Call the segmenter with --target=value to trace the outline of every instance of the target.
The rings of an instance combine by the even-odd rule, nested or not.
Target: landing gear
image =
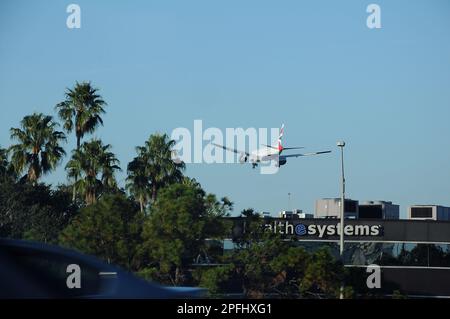
[[[252,163],[252,168],[254,169],[259,165],[257,163]]]

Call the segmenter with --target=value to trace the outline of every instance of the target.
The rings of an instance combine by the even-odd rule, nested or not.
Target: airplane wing
[[[265,144],[260,144],[263,146],[274,149],[279,149],[277,147]]]
[[[303,147],[283,147],[283,150],[301,149],[305,148]],[[274,149],[278,149],[278,147],[273,146],[265,144],[260,144],[263,146]]]
[[[294,154],[282,155],[281,154],[280,159],[292,157],[310,156],[314,155],[318,155],[327,153],[331,153],[331,151],[321,151],[319,152],[315,152],[299,154]]]
[[[289,150],[298,149],[302,149],[306,147],[283,147],[283,150]]]
[[[233,152],[237,154],[247,154],[245,155],[250,156],[250,154],[248,152],[242,151],[235,149],[226,147],[222,145],[214,143],[210,143],[213,145],[217,147],[224,148],[222,149],[227,150]]]

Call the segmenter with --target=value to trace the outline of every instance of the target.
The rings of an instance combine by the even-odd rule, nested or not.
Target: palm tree
[[[94,132],[99,124],[103,125],[103,121],[101,115],[105,113],[104,107],[108,104],[103,100],[101,96],[97,94],[98,89],[92,87],[91,82],[84,82],[80,83],[76,82],[74,89],[67,89],[65,95],[65,100],[55,106],[59,116],[64,123],[63,128],[69,133],[73,130],[75,130],[77,145],[77,149],[80,149],[81,141],[85,134]]]
[[[99,194],[103,191],[107,191],[116,186],[116,182],[114,174],[116,170],[120,170],[119,161],[111,151],[110,153],[111,145],[103,145],[100,140],[95,139],[88,142],[84,142],[79,149],[74,150],[72,156],[71,160],[67,163],[66,168],[69,178],[75,180],[74,184],[74,188],[84,195],[86,204],[91,204],[95,203]]]
[[[102,176],[101,174],[101,180],[104,191],[110,191],[118,189],[117,182],[115,175],[115,171],[121,171],[121,168],[119,167],[120,161],[116,158],[115,154],[109,151],[112,148],[109,144],[102,147],[100,159]]]
[[[140,207],[140,211],[144,213],[144,207],[148,201],[150,192],[150,184],[148,176],[146,174],[145,163],[141,157],[136,157],[127,165],[127,178],[126,189],[139,201]]]
[[[172,150],[176,142],[168,138],[167,134],[152,134],[145,143],[145,145],[136,147],[137,156],[128,166],[128,189],[141,201],[145,203],[147,197],[150,195],[152,202],[156,200],[159,189],[171,183],[183,181],[183,172],[185,168],[185,162],[177,161],[172,158],[173,151]]]
[[[59,116],[64,123],[63,128],[69,133],[73,130],[75,130],[77,149],[80,149],[81,141],[85,134],[94,132],[99,124],[103,125],[103,121],[101,115],[105,113],[104,107],[108,104],[103,100],[101,96],[97,94],[98,89],[93,88],[90,82],[84,82],[80,83],[76,82],[74,89],[66,89],[65,100],[55,106]],[[76,198],[76,188],[74,185],[73,190],[73,202]],[[74,183],[78,180],[75,178]]]
[[[43,175],[54,169],[65,154],[64,149],[59,145],[63,141],[67,141],[64,133],[56,130],[58,123],[54,122],[52,116],[43,115],[42,113],[36,113],[24,117],[21,123],[21,128],[10,128],[11,139],[19,141],[10,147],[8,151],[12,153],[11,162],[16,173],[20,175],[26,168],[27,172],[27,179],[35,185],[39,178]]]
[[[7,151],[6,149],[0,148],[0,175],[2,178],[6,177],[9,164],[8,160]]]
[[[10,180],[14,180],[16,179],[16,175],[12,166],[8,159],[8,150],[6,149],[0,148],[0,181],[3,182]]]
[[[182,181],[183,177],[183,172],[185,168],[185,163],[174,161],[172,157],[173,153],[172,150],[176,143],[175,141],[170,139],[166,134],[152,134],[144,147],[138,147],[138,151],[146,160],[147,167],[152,191],[151,195],[152,201],[155,201],[157,197],[157,193],[159,189],[169,184]]]

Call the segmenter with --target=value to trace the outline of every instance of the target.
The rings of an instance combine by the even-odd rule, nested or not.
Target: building
[[[264,218],[270,218],[272,217],[270,212],[262,211],[263,212],[259,212],[259,215]]]
[[[344,231],[345,240],[343,261],[346,268],[366,273],[367,267],[374,264],[380,266],[381,278],[381,287],[378,291],[387,295],[391,295],[395,289],[411,297],[431,297],[450,298],[450,221],[434,220],[374,219],[362,219],[346,220]],[[336,259],[340,259],[339,246],[340,220],[320,218],[312,219],[295,219],[274,218],[265,220],[265,229],[291,241],[292,245],[304,247],[309,252],[327,246]],[[224,250],[229,252],[239,246],[234,245],[234,240],[239,239],[246,230],[246,218],[228,218],[233,221],[232,238],[225,239],[223,244]],[[446,211],[440,206],[415,206],[411,208],[427,208],[427,210],[418,210],[412,209],[413,213],[429,216],[439,215],[438,211]],[[366,287],[366,276],[361,283],[361,287]]]
[[[292,211],[282,211],[279,213],[279,217],[281,218],[290,219],[297,219],[314,218],[314,215],[312,214],[305,213],[301,210],[299,209],[295,209]]]
[[[450,221],[450,207],[446,207],[437,205],[413,205],[408,208],[408,219],[417,220],[425,220],[446,221]]]
[[[345,219],[355,219],[359,218],[366,219],[399,219],[400,215],[400,206],[388,201],[365,201],[361,203],[359,201],[350,199],[345,199]],[[340,213],[341,209],[340,206],[341,198],[326,198],[322,199],[316,200],[315,207],[315,218],[340,218]]]
[[[394,204],[389,201],[366,201],[359,204],[358,211],[358,218],[365,219],[399,219],[400,214],[400,210],[399,205]]]
[[[341,209],[341,198],[326,198],[322,199],[316,200],[315,207],[315,218],[339,218]],[[350,219],[354,219],[358,218],[358,201],[349,199],[345,199],[344,210],[344,214],[345,218]]]

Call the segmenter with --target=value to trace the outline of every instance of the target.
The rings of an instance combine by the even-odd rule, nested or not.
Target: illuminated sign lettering
[[[305,236],[312,236],[320,238],[331,236],[340,236],[340,223],[334,224],[310,224],[300,223],[294,224],[287,221],[276,221],[265,225],[266,229],[275,233],[287,235],[295,235],[300,237]],[[344,226],[344,236],[381,236],[383,228],[381,225],[354,224],[348,224]]]

